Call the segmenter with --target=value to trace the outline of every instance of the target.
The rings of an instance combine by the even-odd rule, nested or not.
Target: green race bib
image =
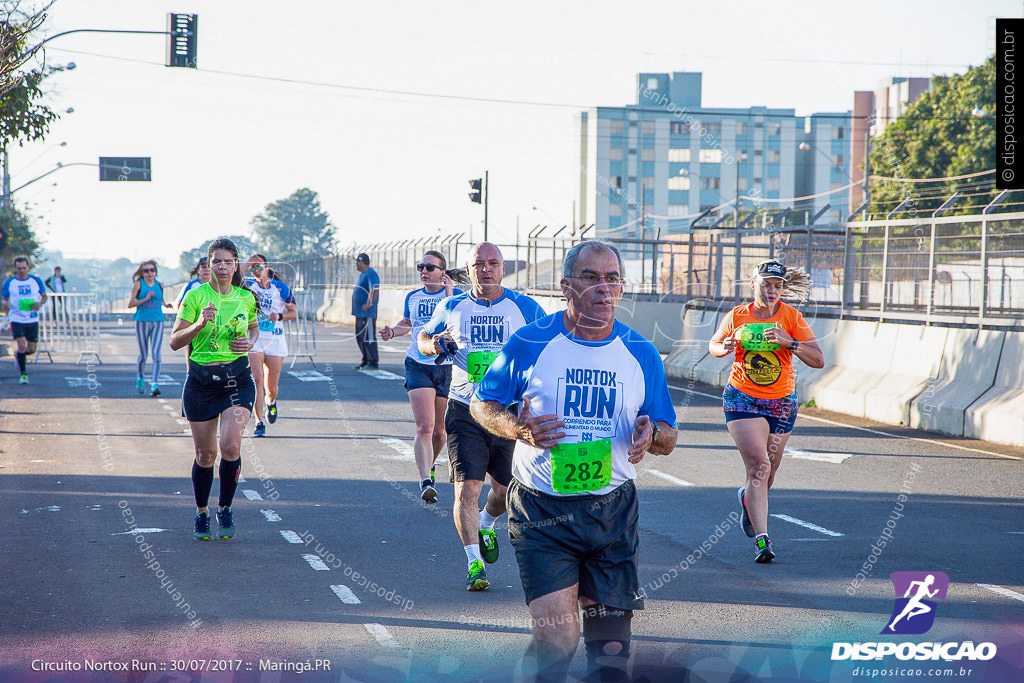
[[[595,491],[604,488],[610,483],[612,474],[611,455],[611,438],[594,441],[578,443],[558,444],[551,448],[552,486],[556,492],[569,494]]]
[[[761,323],[753,323],[744,325],[741,329],[740,335],[741,347],[746,350],[757,351],[773,351],[779,349],[779,345],[774,343],[765,341],[764,334],[767,329],[775,327],[775,324]]]
[[[32,311],[35,303],[34,299],[23,299],[18,299],[18,306],[20,311]]]
[[[479,383],[498,354],[498,352],[484,351],[470,352],[467,357],[467,372],[469,381],[475,383]]]

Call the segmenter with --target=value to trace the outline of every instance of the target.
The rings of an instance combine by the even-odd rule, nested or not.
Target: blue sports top
[[[425,287],[411,292],[405,297],[404,313],[403,317],[412,324],[410,335],[412,340],[406,353],[407,357],[421,364],[434,365],[434,358],[421,354],[418,348],[417,339],[420,331],[431,318],[438,303],[447,297],[443,288],[433,293],[428,292]],[[454,287],[452,297],[461,294],[462,290]],[[451,361],[447,360],[442,365],[450,365]]]
[[[669,393],[663,362],[655,346],[626,325],[616,321],[610,336],[601,341],[588,341],[573,336],[564,326],[563,312],[558,312],[516,332],[495,360],[475,391],[478,399],[508,405],[528,398],[531,415],[556,414],[565,424],[565,436],[558,445],[610,440],[611,476],[606,486],[584,492],[602,496],[636,476],[635,467],[627,460],[635,421],[640,414],[675,426],[675,412]],[[551,449],[540,449],[517,440],[513,458],[513,476],[527,487],[555,496],[572,494],[554,490]]]
[[[141,299],[145,297],[149,291],[153,291],[154,295],[151,299],[138,305],[132,318],[137,321],[148,321],[153,322],[165,320],[163,311],[162,286],[158,281],[154,281],[154,285],[151,288],[144,280],[140,280],[140,290],[137,299]]]

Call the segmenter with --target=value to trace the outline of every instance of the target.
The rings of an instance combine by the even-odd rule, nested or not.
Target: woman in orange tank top
[[[755,538],[755,563],[767,563],[774,559],[775,553],[767,533],[768,495],[797,415],[793,357],[798,358],[809,367],[820,368],[824,366],[824,356],[803,316],[796,309],[782,301],[783,296],[805,298],[810,288],[810,277],[800,269],[789,269],[777,261],[762,261],[755,268],[750,282],[754,298],[753,302],[736,307],[726,315],[709,344],[709,352],[717,358],[733,353],[735,357],[723,397],[727,427],[739,450],[746,469],[746,483],[737,492],[742,511],[743,529],[747,536]]]

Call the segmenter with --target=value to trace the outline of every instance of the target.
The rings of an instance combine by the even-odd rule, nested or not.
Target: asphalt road
[[[183,356],[164,349],[163,397],[139,396],[134,389],[135,336],[128,325],[104,328],[101,364],[74,364],[74,353],[30,366],[31,385],[19,386],[12,358],[0,359],[0,512],[6,523],[0,547],[0,680],[295,680],[303,668],[302,680],[513,680],[528,639],[528,620],[514,559],[505,537],[486,593],[464,591],[465,558],[451,519],[452,489],[445,466],[438,466],[439,505],[421,504],[411,450],[414,426],[400,377],[406,338],[383,345],[380,376],[353,371],[357,356],[350,328],[319,328],[317,363],[297,363],[308,376],[283,375],[279,419],[264,439],[245,439],[234,540],[203,543],[192,541],[191,440],[179,409]],[[724,427],[716,389],[672,381],[680,428],[678,449],[669,457],[648,456],[640,466],[641,574],[648,606],[633,619],[633,677],[637,680],[742,681],[839,681],[865,678],[860,666],[886,670],[873,680],[1024,681],[1023,449],[933,436],[803,409],[772,493],[770,529],[778,557],[772,565],[754,565],[752,542],[738,530],[735,490],[743,481],[740,459]],[[895,605],[892,571],[945,572],[949,593],[936,604],[934,625],[923,635],[879,636]],[[994,642],[998,653],[988,661],[831,660],[835,642]],[[584,667],[581,645],[574,665]]]

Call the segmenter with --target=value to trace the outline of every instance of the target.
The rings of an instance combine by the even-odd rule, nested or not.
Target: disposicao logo
[[[945,573],[937,571],[925,572],[895,572],[889,575],[894,585],[896,597],[892,613],[880,635],[913,635],[925,633],[933,626],[936,613],[936,600],[945,600],[950,580]],[[997,649],[993,643],[987,642],[976,644],[971,641],[959,642],[901,642],[879,642],[833,643],[831,660],[879,660],[893,655],[900,660],[986,661],[996,657]]]
[[[936,610],[936,600],[945,600],[949,583],[948,577],[944,572],[933,571],[931,572],[895,572],[889,575],[894,585],[896,597],[892,615],[880,634],[897,634],[906,635],[923,634],[933,626]]]

